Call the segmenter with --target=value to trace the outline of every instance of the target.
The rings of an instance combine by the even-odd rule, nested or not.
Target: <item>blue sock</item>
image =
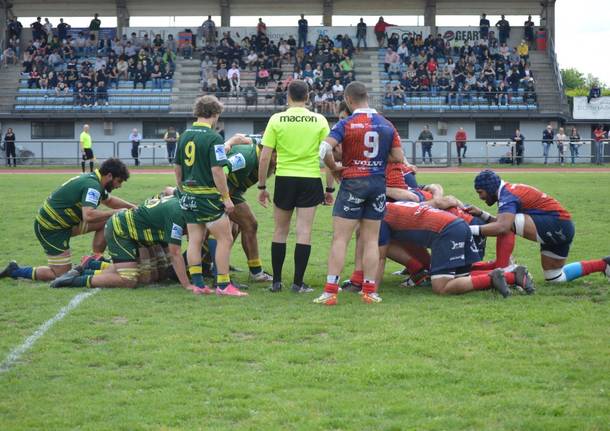
[[[217,268],[215,260],[216,249],[217,247],[217,242],[215,238],[211,237],[209,237],[207,241],[208,245],[208,248],[213,266],[212,271],[214,276],[218,275],[217,274]]]
[[[13,271],[11,271],[10,276],[13,278],[19,278],[32,279],[32,276],[34,268],[29,266],[27,267],[20,267]]]
[[[583,275],[583,268],[581,262],[574,262],[569,264],[568,264],[563,267],[563,271],[566,277],[566,281],[571,281],[580,277]]]

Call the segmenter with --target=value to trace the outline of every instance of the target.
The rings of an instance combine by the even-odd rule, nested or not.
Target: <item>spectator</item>
[[[95,12],[94,16],[89,25],[89,30],[90,34],[94,36],[93,40],[97,42],[98,40],[99,42],[99,33],[101,26],[101,21],[99,18],[99,14]]]
[[[525,41],[529,44],[533,44],[532,43],[534,39],[534,24],[532,20],[532,16],[530,15],[529,14],[527,21],[525,21],[524,26],[524,37]]]
[[[131,150],[131,156],[134,160],[135,166],[139,166],[140,164],[139,158],[140,152],[139,148],[142,137],[138,132],[137,128],[133,128],[128,138],[132,145]]]
[[[304,14],[301,14],[301,18],[298,22],[298,37],[297,48],[299,48],[304,47],[306,42],[307,42],[308,30],[308,21],[304,18]]]
[[[267,33],[267,27],[265,23],[263,21],[260,17],[257,26],[257,35],[259,36],[268,34]]]
[[[565,152],[565,148],[567,147],[568,138],[566,134],[564,132],[564,128],[559,128],[559,130],[555,137],[557,147],[558,151],[558,159],[561,166],[563,166],[565,160],[564,156]]]
[[[95,101],[95,89],[91,80],[88,80],[84,86],[83,93],[83,106],[88,107],[90,107],[94,105]]]
[[[502,45],[502,43],[506,43],[510,36],[510,26],[509,22],[505,19],[505,15],[501,15],[501,19],[497,22],[495,26],[498,28],[498,33],[499,41]]]
[[[182,47],[182,55],[184,59],[192,59],[193,51],[193,47],[191,39],[187,39],[184,43]]]
[[[8,64],[17,64],[18,61],[17,56],[13,48],[9,46],[4,50],[3,55],[3,65],[8,68]]]
[[[389,76],[390,80],[392,75],[400,72],[399,64],[399,55],[390,48],[387,48],[384,61],[384,67],[385,71]],[[419,66],[422,67],[422,65]]]
[[[40,74],[38,72],[36,68],[33,68],[31,72],[29,73],[28,82],[28,88],[40,88],[40,84],[39,82],[40,78]]]
[[[356,35],[357,39],[357,47],[359,51],[361,42],[363,42],[364,46],[364,48],[367,48],[367,43],[366,39],[367,35],[367,26],[363,19],[364,18],[360,18],[360,22],[357,25],[357,31]]]
[[[232,67],[228,70],[227,74],[227,78],[229,79],[230,84],[233,95],[237,96],[237,94],[240,89],[241,81],[241,77],[240,70],[237,63],[233,61]]]
[[[46,41],[46,35],[44,31],[44,27],[41,21],[41,17],[37,17],[36,21],[35,21],[29,25],[32,29],[32,36],[33,40],[41,40],[44,38]]]
[[[60,18],[60,22],[57,27],[57,32],[59,41],[63,43],[67,38],[68,34],[68,30],[72,27],[70,25],[64,22],[63,18]]]
[[[529,57],[529,46],[525,39],[521,41],[521,42],[517,47],[517,51],[521,59],[528,61]]]
[[[215,24],[210,14],[207,19],[201,26],[203,41],[206,44],[216,44],[217,33]]]
[[[46,37],[46,42],[50,42],[53,37],[53,26],[51,22],[50,22],[48,18],[45,18],[45,22],[43,25],[44,30]]]
[[[595,81],[592,86],[589,92],[589,94],[587,98],[587,103],[590,103],[591,100],[597,98],[601,97],[601,90],[597,81]]]
[[[108,106],[108,94],[107,85],[105,81],[101,80],[97,82],[96,95],[95,105],[98,106],[104,105]]]
[[[266,88],[268,84],[269,78],[270,75],[268,70],[264,64],[260,64],[258,70],[256,74],[255,85],[258,88]]]
[[[64,96],[68,96],[69,94],[69,88],[66,82],[61,78],[58,83],[55,89],[56,96],[59,97]]]
[[[512,152],[513,156],[513,165],[516,161],[517,166],[521,164],[523,160],[524,148],[525,137],[521,134],[520,129],[516,129],[515,134],[512,139],[514,143],[514,148]]]
[[[490,22],[487,18],[485,13],[481,15],[480,24],[480,38],[483,39],[487,39],[489,34]]]
[[[384,41],[385,41],[387,37],[387,33],[386,32],[387,28],[391,26],[395,26],[395,24],[390,24],[384,21],[383,17],[379,17],[379,19],[375,26],[374,30],[377,40],[379,48],[383,47]]]
[[[432,158],[431,151],[433,143],[434,138],[430,130],[427,124],[419,135],[418,140],[421,144],[422,152],[422,163],[426,165],[426,155],[427,153],[429,160],[430,165],[433,163]]]
[[[18,21],[17,17],[13,17],[10,21],[8,25],[8,35],[9,39],[14,38],[18,40],[22,37],[21,36],[23,25]]]
[[[275,90],[274,100],[274,104],[277,106],[284,106],[286,103],[286,90],[282,82],[278,81]]]
[[[606,137],[606,133],[601,125],[598,125],[593,133],[594,137],[595,151],[594,150],[595,160],[595,164],[599,165],[603,164],[604,158],[604,138]]]
[[[138,83],[142,84],[142,88],[145,89],[146,87],[146,83],[148,80],[148,75],[141,62],[138,62],[136,68],[133,78],[133,88],[136,89]]]
[[[555,134],[552,127],[549,123],[544,130],[542,138],[543,148],[544,164],[546,165],[548,161],[549,150],[554,140]]]
[[[170,52],[175,54],[177,51],[177,43],[172,34],[169,34],[165,43],[165,47],[166,51]]]
[[[16,151],[15,142],[16,138],[12,128],[8,128],[6,133],[4,137],[4,150],[6,155],[7,163],[10,168],[11,164],[11,160],[12,158],[13,167],[16,167]]]
[[[166,144],[167,154],[169,165],[173,164],[176,149],[176,145],[180,135],[176,130],[174,126],[170,126],[164,135],[164,140]]]
[[[150,78],[153,82],[153,88],[156,89],[162,89],[163,87],[163,74],[162,72],[159,64],[154,64],[153,69],[150,74]]]
[[[467,134],[463,127],[459,127],[458,131],[456,132],[455,139],[457,151],[458,159],[458,164],[462,166],[462,158],[466,158],[467,144]]]
[[[581,139],[576,127],[572,127],[571,132],[569,137],[570,143],[571,163],[573,166],[576,162],[576,160],[579,156],[579,147],[582,143],[581,144]]]

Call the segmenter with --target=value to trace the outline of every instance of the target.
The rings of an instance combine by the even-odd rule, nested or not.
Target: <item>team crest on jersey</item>
[[[174,223],[172,227],[171,234],[171,238],[175,240],[181,240],[183,235],[183,228],[180,226]]]
[[[235,172],[246,167],[246,162],[245,157],[241,154],[236,154],[228,158],[228,161],[231,166],[231,171]]]
[[[97,205],[99,204],[100,195],[99,191],[93,188],[89,188],[86,195],[85,201],[92,204]]]
[[[215,145],[214,147],[216,159],[218,161],[227,160],[224,144],[220,144],[222,145]]]

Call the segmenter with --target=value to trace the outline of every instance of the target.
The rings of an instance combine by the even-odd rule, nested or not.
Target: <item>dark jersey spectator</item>
[[[4,148],[6,155],[8,167],[12,166],[11,165],[11,159],[12,161],[13,167],[16,167],[16,156],[15,139],[15,135],[12,128],[8,128],[6,133],[4,137]]]
[[[360,18],[360,22],[357,25],[356,35],[357,39],[357,48],[360,49],[360,43],[363,42],[364,46],[364,48],[367,48],[366,35],[367,37],[367,26],[365,22],[364,23],[363,18]]]
[[[533,42],[534,38],[534,23],[533,23],[531,15],[529,15],[527,21],[525,21],[524,26],[524,38],[527,42],[531,44]]]
[[[496,27],[498,28],[499,35],[499,44],[506,43],[506,42],[510,36],[510,25],[508,21],[506,20],[504,15],[501,15],[501,19],[496,23]]]
[[[483,39],[487,39],[488,37],[490,25],[490,21],[486,18],[486,14],[482,14],[480,21],[480,38]]]
[[[63,18],[60,18],[60,22],[57,27],[58,38],[60,42],[62,42],[67,39],[68,34],[68,30],[72,27],[70,25],[64,22]]]
[[[554,141],[555,133],[550,123],[543,131],[542,138],[543,148],[544,164],[547,164],[549,152],[549,150]]]
[[[301,14],[301,18],[298,22],[298,41],[297,48],[305,47],[304,46],[307,41],[308,29],[308,21],[304,18],[304,14]]]
[[[42,39],[44,38],[46,40],[44,29],[44,27],[41,21],[41,17],[37,17],[36,21],[30,24],[30,26],[32,29],[32,37],[34,40],[38,39]]]
[[[601,89],[600,89],[598,84],[596,83],[595,82],[589,92],[589,94],[587,98],[587,101],[589,104],[592,99],[601,97]]]

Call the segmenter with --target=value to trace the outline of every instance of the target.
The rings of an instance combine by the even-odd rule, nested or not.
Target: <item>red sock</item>
[[[514,272],[504,272],[504,274],[507,284],[511,285],[515,285],[515,276]]]
[[[508,266],[510,262],[510,258],[515,245],[515,234],[511,232],[498,236],[496,241],[496,253],[495,268],[504,268]]]
[[[474,290],[483,290],[488,289],[491,285],[491,278],[489,275],[485,274],[486,275],[471,275],[471,280],[473,287]]]
[[[364,277],[363,272],[362,270],[354,270],[351,276],[350,277],[350,282],[355,285],[360,286],[362,285]]]
[[[337,294],[338,293],[339,285],[337,284],[326,283],[324,288],[324,292],[335,294]]]
[[[421,262],[414,258],[412,258],[407,262],[406,267],[410,274],[414,275],[420,272],[423,268],[424,267]]]
[[[600,272],[604,272],[607,264],[604,260],[600,259],[601,260],[582,261],[580,262],[582,267],[582,276],[587,275],[593,273]]]
[[[474,263],[471,267],[471,272],[476,271],[488,271],[492,270],[496,268],[496,262],[494,259],[493,261],[479,262]]]
[[[375,282],[368,281],[364,281],[366,282],[363,282],[362,289],[363,293],[367,294],[369,293],[373,293],[376,291],[376,287]]]

